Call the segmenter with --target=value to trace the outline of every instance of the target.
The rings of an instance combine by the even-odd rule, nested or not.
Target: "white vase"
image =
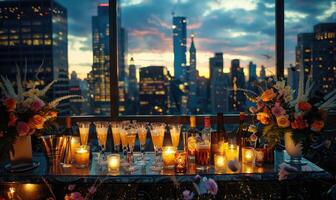
[[[294,141],[292,137],[293,133],[291,132],[286,132],[284,135],[285,148],[288,155],[289,155],[289,159],[286,159],[285,162],[292,164],[299,165],[304,164],[306,163],[302,161],[302,153],[303,147],[302,142],[296,143]]]

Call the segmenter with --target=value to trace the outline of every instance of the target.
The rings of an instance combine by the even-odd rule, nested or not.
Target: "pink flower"
[[[70,184],[69,186],[68,184],[68,189],[69,191],[73,191],[75,189],[76,185],[74,184]]]
[[[262,98],[257,98],[257,110],[258,110],[262,109],[265,105],[261,99]]]
[[[279,181],[286,180],[290,174],[291,173],[296,172],[297,170],[297,168],[291,166],[284,163],[283,163],[278,167],[280,167],[279,174],[278,172],[279,177],[278,179]]]
[[[97,190],[95,186],[91,186],[88,190],[88,191],[92,196],[96,191]]]
[[[272,114],[276,117],[280,116],[285,114],[286,112],[284,108],[280,106],[280,103],[276,103],[274,107],[272,109]]]
[[[188,190],[184,190],[186,191],[183,191],[183,199],[186,200],[192,200],[194,196],[194,193]]]
[[[209,178],[205,184],[206,187],[208,191],[209,192],[213,195],[216,195],[218,191],[218,186],[217,184],[213,179]]]
[[[70,196],[70,199],[73,200],[84,200],[84,199],[81,194],[82,193],[76,192],[72,192]]]
[[[36,97],[33,102],[31,106],[31,110],[35,112],[37,112],[45,106],[45,104],[40,98]]]
[[[16,130],[18,135],[21,136],[28,136],[30,133],[30,128],[28,124],[24,122],[21,121],[17,123]]]

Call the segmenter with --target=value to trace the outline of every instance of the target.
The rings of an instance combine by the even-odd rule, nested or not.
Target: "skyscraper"
[[[173,31],[173,41],[174,61],[174,78],[177,79],[184,81],[186,72],[185,67],[186,69],[186,63],[187,37],[187,24],[186,17],[180,17],[174,16],[173,19],[173,23],[172,27]]]
[[[188,109],[191,114],[195,114],[197,111],[196,112],[197,102],[197,98],[196,94],[197,90],[197,78],[196,59],[196,50],[194,42],[194,34],[192,34],[191,37],[191,43],[189,51],[190,57],[190,62],[189,60],[190,65],[188,71],[188,75],[187,79],[188,85]]]
[[[167,114],[169,107],[169,80],[167,68],[163,66],[149,66],[147,67],[140,68],[139,98],[140,104],[140,109],[139,113],[143,115],[158,115]]]
[[[264,65],[261,65],[260,74],[259,75],[261,80],[265,80],[266,78],[266,71]]]
[[[47,96],[50,100],[57,97],[63,96],[68,94],[69,79],[68,76],[68,53],[67,49],[68,42],[67,38],[68,34],[67,23],[67,9],[53,0],[27,0],[25,1],[15,0],[9,1],[0,1],[0,17],[1,21],[0,26],[0,74],[14,81],[16,78],[16,63],[21,69],[27,68],[27,80],[34,80],[37,72],[39,72],[40,86],[45,85],[56,79],[59,81],[49,90]],[[60,111],[60,115],[65,115],[69,113],[69,101],[61,103],[58,108]]]
[[[249,81],[253,81],[257,79],[256,68],[256,64],[254,64],[251,60],[248,67],[249,71]]]
[[[240,67],[240,60],[238,59],[234,59],[231,61],[230,78],[230,85],[232,89],[230,93],[229,106],[229,110],[232,112],[237,112],[244,111],[245,107],[245,99],[246,99],[243,91],[239,90],[240,89],[245,89],[245,77],[244,73],[243,68]]]
[[[97,15],[92,17],[92,29],[93,57],[93,62],[91,75],[90,86],[91,95],[93,96],[94,108],[93,113],[99,115],[109,115],[111,106],[110,105],[111,98],[110,97],[110,69],[109,54],[110,56],[109,47],[109,8],[107,4],[99,4],[98,7],[98,11]],[[125,99],[122,95],[119,99]]]
[[[210,71],[210,93],[211,107],[211,111],[213,114],[219,112],[227,112],[228,104],[228,78],[223,72],[224,64],[223,53],[219,52],[220,53],[215,53],[214,57],[213,57],[209,59]]]
[[[287,72],[288,76],[288,85],[295,91],[293,95],[293,98],[296,98],[298,89],[299,81],[299,73],[297,69],[293,66],[291,65],[288,69],[287,67],[288,73]]]
[[[314,90],[326,94],[335,89],[336,83],[336,23],[321,23],[314,26],[314,33],[304,33],[298,34],[298,41],[296,49],[296,66],[298,70],[304,70],[305,74],[305,79],[310,78],[315,84]],[[302,86],[304,87],[305,81],[304,81]]]
[[[139,99],[138,96],[139,95],[138,88],[138,83],[136,75],[137,73],[136,64],[135,66],[133,56],[130,60],[129,71],[129,78],[127,98],[128,100],[126,111],[127,114],[137,114],[138,108]]]
[[[197,93],[196,91],[197,99],[197,109],[196,107],[197,114],[205,114],[210,112],[210,108],[209,91],[209,79],[208,79],[204,77],[197,76]]]

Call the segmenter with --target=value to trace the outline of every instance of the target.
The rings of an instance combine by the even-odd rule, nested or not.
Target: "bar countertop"
[[[9,173],[2,166],[0,169],[0,182],[4,183],[9,182],[32,183],[41,183],[45,178],[48,182],[57,183],[75,182],[89,183],[93,182],[98,178],[102,179],[105,183],[118,183],[122,184],[137,183],[155,183],[176,182],[174,181],[183,182],[189,181],[196,174],[204,175],[217,181],[244,181],[248,180],[259,181],[274,181],[278,179],[279,164],[283,163],[283,159],[276,161],[274,165],[265,164],[261,167],[243,164],[238,171],[234,172],[227,168],[222,171],[216,171],[212,166],[206,171],[197,171],[194,164],[190,164],[186,173],[180,174],[177,173],[173,170],[167,170],[165,169],[159,172],[153,172],[150,168],[154,154],[152,153],[147,153],[146,156],[151,158],[144,167],[136,165],[137,169],[134,173],[129,173],[121,168],[119,173],[115,174],[112,174],[103,169],[100,169],[98,163],[91,162],[90,167],[82,169],[78,169],[74,167],[62,168],[60,165],[56,167],[47,167],[45,157],[41,154],[35,154],[33,160],[40,162],[40,166],[31,171],[20,173]],[[292,174],[296,180],[305,179],[320,179],[329,180],[332,178],[331,174],[309,161],[305,159],[304,160],[308,164],[300,166],[296,166],[298,171]],[[284,153],[284,159],[288,155]]]

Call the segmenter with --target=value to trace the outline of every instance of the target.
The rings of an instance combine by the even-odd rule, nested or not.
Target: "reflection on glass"
[[[87,145],[89,136],[90,124],[92,123],[88,122],[79,122],[78,124],[80,135],[81,145]]]

